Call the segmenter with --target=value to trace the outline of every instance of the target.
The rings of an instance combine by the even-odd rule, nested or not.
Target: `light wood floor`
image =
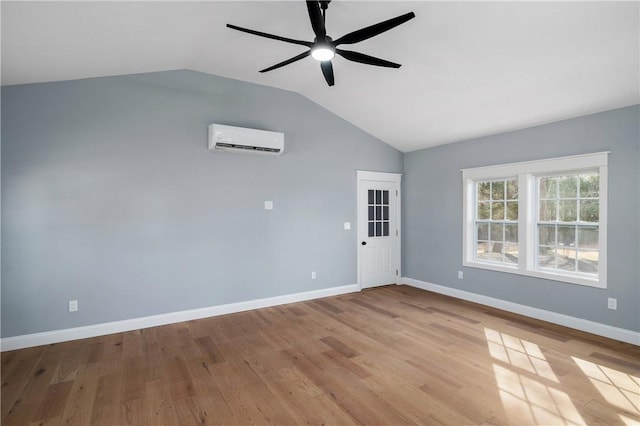
[[[640,348],[409,287],[391,286],[363,292],[107,336],[2,353],[1,419],[3,425],[58,424],[70,425],[315,424],[488,424],[493,425],[640,424]]]

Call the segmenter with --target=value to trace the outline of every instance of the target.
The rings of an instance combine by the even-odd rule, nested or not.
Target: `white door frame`
[[[395,283],[398,284],[402,275],[401,268],[401,182],[402,174],[395,173],[379,172],[356,170],[357,184],[357,219],[356,223],[357,235],[357,284],[362,291],[361,269],[362,263],[362,249],[361,242],[369,236],[362,235],[361,227],[359,222],[361,217],[365,217],[364,214],[367,207],[361,204],[360,183],[363,181],[378,181],[394,183],[397,192],[396,207],[396,228],[398,233],[396,241],[396,262],[397,271]]]

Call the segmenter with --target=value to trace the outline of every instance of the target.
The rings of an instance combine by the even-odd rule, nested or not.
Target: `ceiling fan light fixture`
[[[321,45],[317,45],[311,49],[311,56],[315,59],[322,62],[329,61],[334,58],[336,50],[327,45],[323,44]]]
[[[337,46],[345,44],[354,44],[369,39],[394,28],[414,18],[415,14],[411,12],[360,29],[346,34],[334,41],[327,33],[325,25],[326,19],[326,10],[331,0],[306,0],[306,4],[312,29],[316,38],[311,42],[289,38],[228,24],[228,28],[262,37],[305,46],[310,49],[293,57],[261,70],[261,73],[271,71],[303,59],[309,56],[320,62],[320,67],[328,86],[333,86],[335,82],[332,61],[336,54],[347,60],[364,64],[392,68],[398,68],[402,65],[393,62],[349,50],[337,49]]]

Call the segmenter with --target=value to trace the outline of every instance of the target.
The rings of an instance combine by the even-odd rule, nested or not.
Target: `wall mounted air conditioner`
[[[216,124],[212,124],[208,126],[209,138],[209,149],[241,153],[251,153],[269,155],[281,155],[284,150],[284,134],[282,133],[230,126]]]

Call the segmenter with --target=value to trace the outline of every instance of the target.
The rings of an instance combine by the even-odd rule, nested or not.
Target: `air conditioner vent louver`
[[[261,147],[244,145],[219,142],[216,144],[216,148],[224,148],[244,150],[266,152],[279,153],[280,149],[277,148]]]
[[[276,156],[282,154],[284,149],[284,135],[283,133],[237,127],[214,124],[209,125],[209,149],[231,152],[244,153],[251,153]]]

